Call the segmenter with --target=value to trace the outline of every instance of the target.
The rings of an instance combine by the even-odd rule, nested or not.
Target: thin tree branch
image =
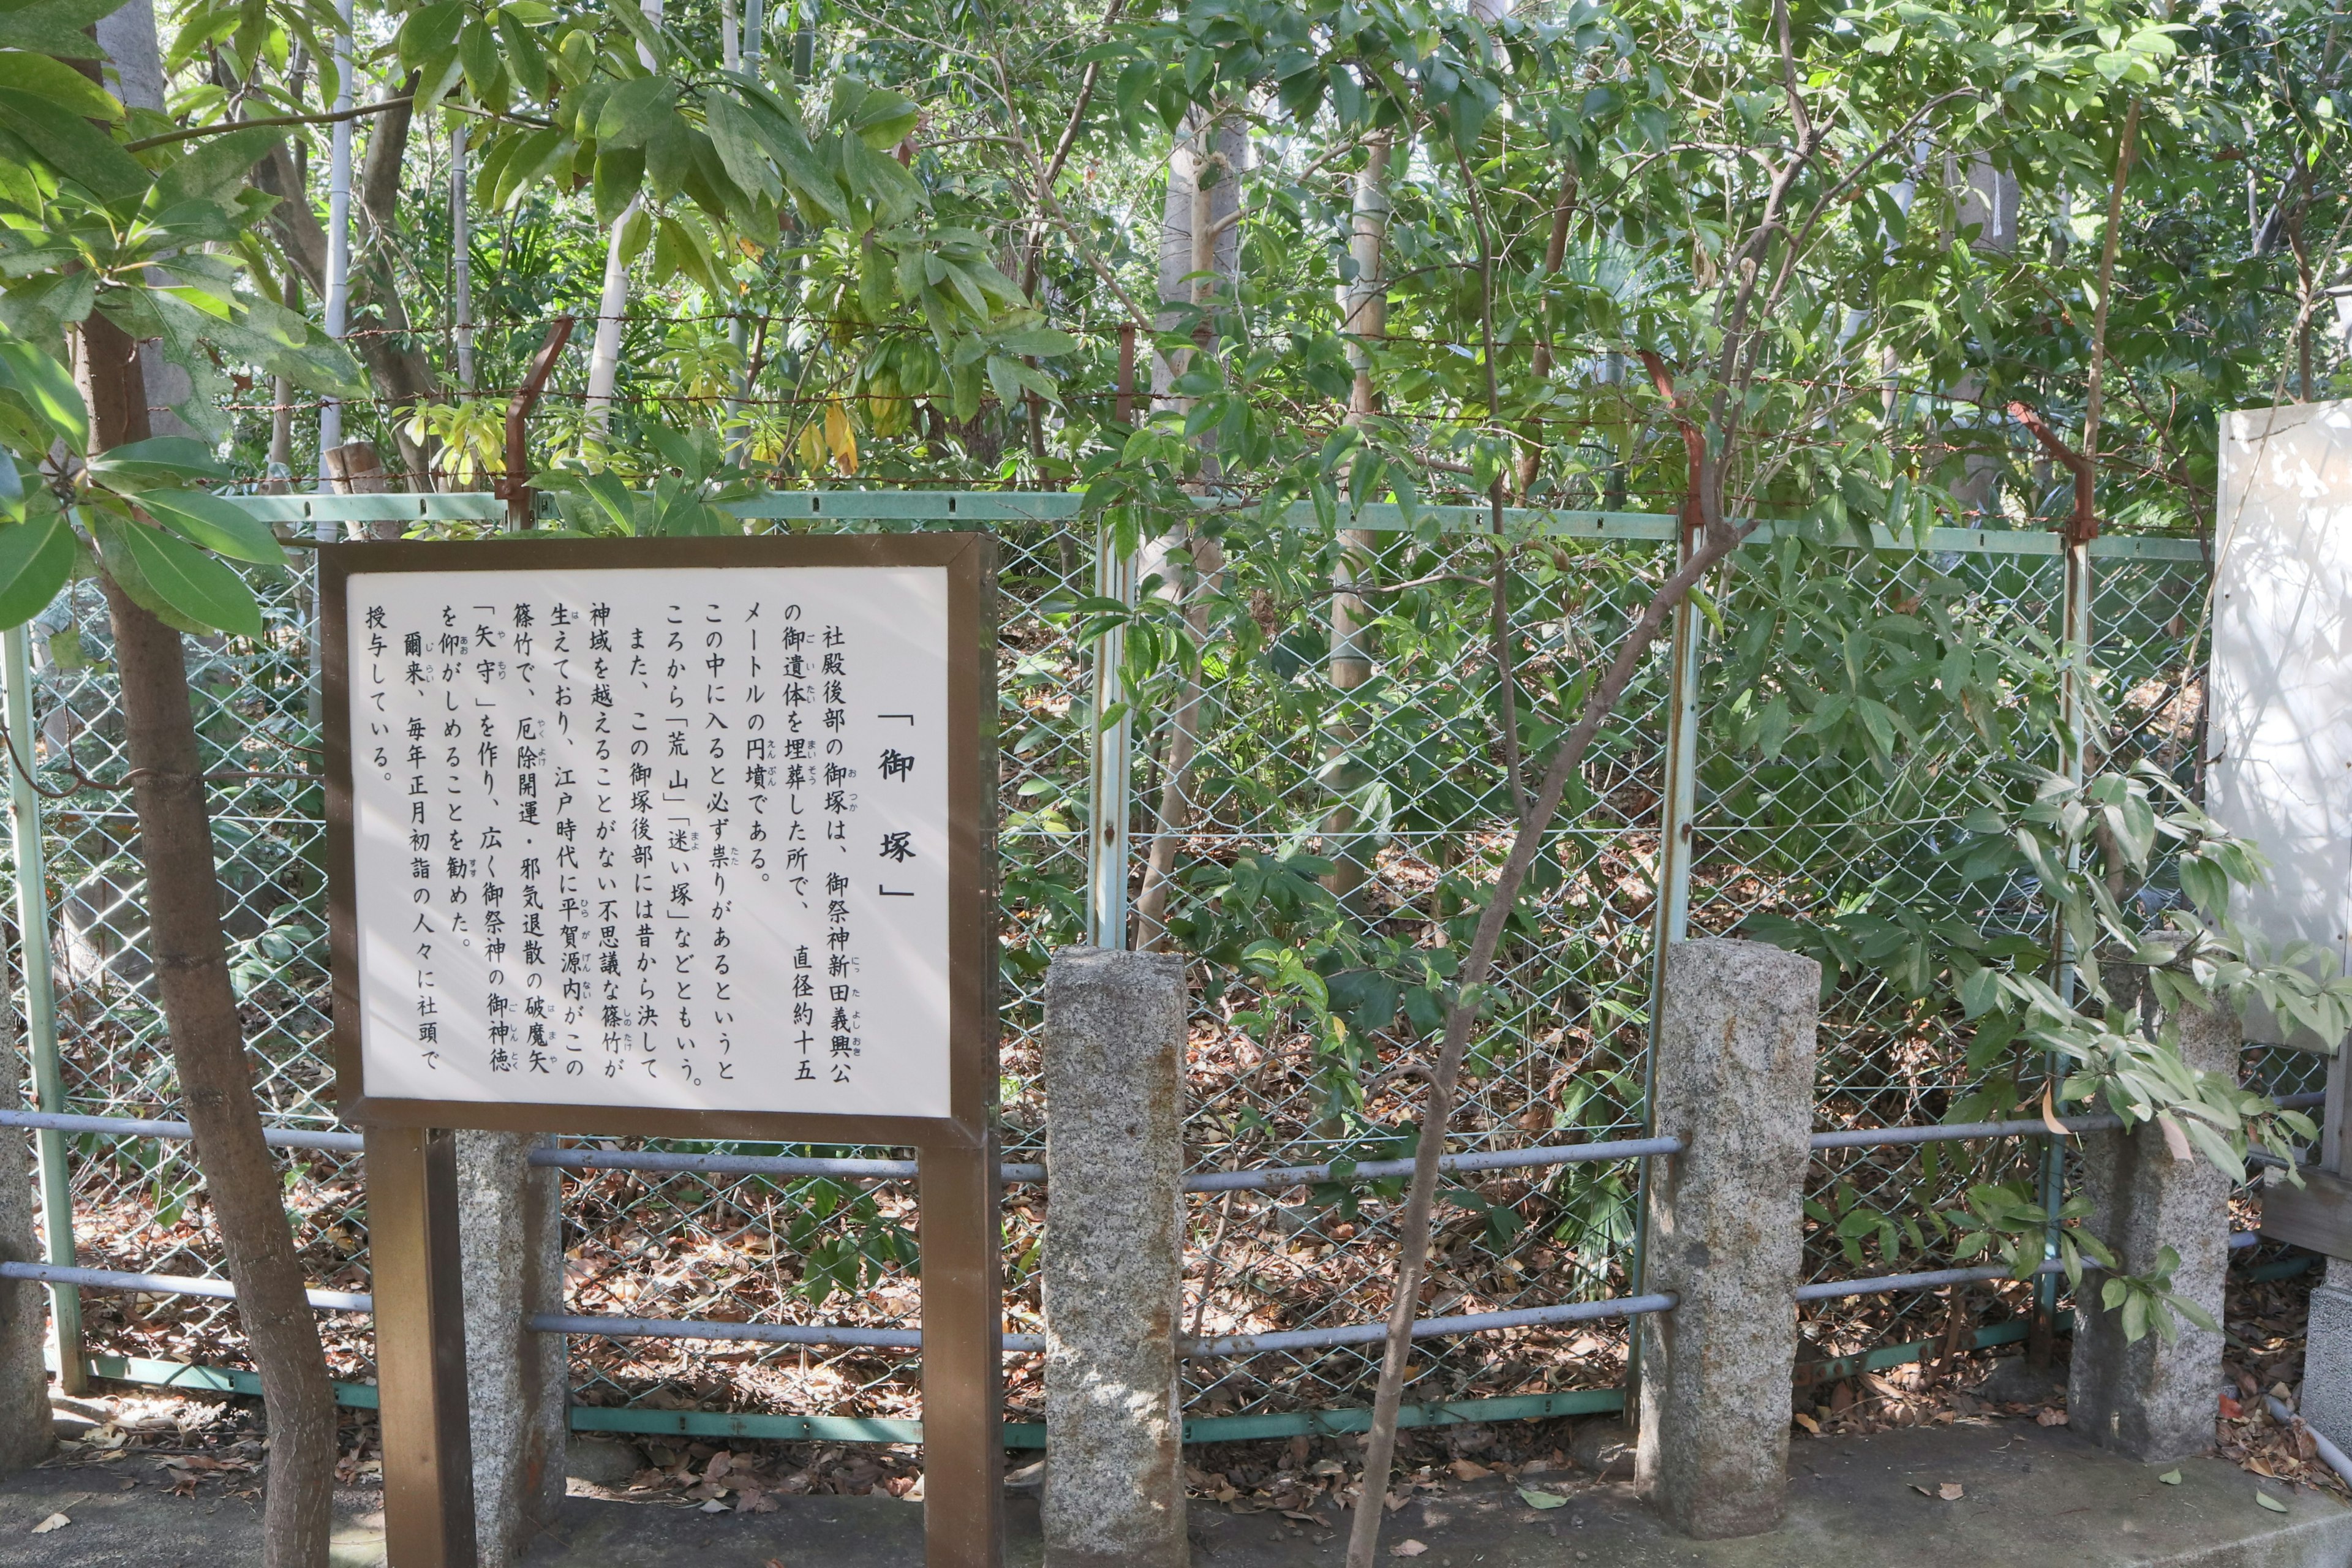
[[[343,111],[268,117],[188,128],[122,143],[124,151],[134,153],[177,142],[251,129],[332,124],[375,114],[410,104],[414,100],[405,95],[359,106]]]

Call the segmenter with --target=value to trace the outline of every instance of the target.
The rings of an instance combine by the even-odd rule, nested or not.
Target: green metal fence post
[[[1087,860],[1089,942],[1097,947],[1123,950],[1129,946],[1129,860],[1131,850],[1132,711],[1123,687],[1124,626],[1112,626],[1097,639],[1093,651]],[[1117,525],[1107,517],[1097,524],[1096,544],[1096,595],[1131,608],[1137,600],[1136,558],[1117,551]]]
[[[1698,713],[1698,681],[1704,622],[1688,593],[1674,610],[1670,650],[1671,679],[1662,786],[1646,1048],[1643,1058],[1642,1117],[1645,1133],[1654,1133],[1654,1098],[1659,1017],[1668,946],[1687,938],[1695,828]],[[1635,1293],[1643,1292],[1649,1224],[1646,1202],[1651,1184],[1651,1161],[1644,1159],[1638,1163],[1635,1223],[1630,1276]],[[1639,1334],[1628,1333],[1625,1420],[1633,1422],[1639,1408]],[[1694,542],[1686,528],[1675,557],[1677,567],[1687,559]]]
[[[11,757],[8,767],[26,1025],[38,1110],[54,1114],[66,1110],[51,963],[51,934],[38,796],[29,774],[35,730],[27,632],[21,625],[0,635],[0,679],[5,679],[5,709]],[[70,1267],[77,1261],[66,1134],[46,1128],[37,1134],[45,1247],[50,1263]],[[87,1384],[78,1287],[52,1286],[51,1345],[61,1389],[69,1394],[84,1393]]]
[[[2085,690],[2094,630],[2092,598],[2094,576],[2089,542],[2069,538],[2064,542],[2061,640],[2062,648],[2061,699],[2065,737],[2063,768],[2069,782],[2078,787],[2085,782],[2090,765],[2089,703]],[[2038,1176],[2038,1201],[2048,1218],[2045,1230],[2045,1259],[2057,1256],[2060,1226],[2056,1216],[2063,1198],[2065,1140],[2049,1139]],[[2046,1273],[2037,1279],[2035,1318],[2028,1354],[2038,1364],[2047,1364],[2054,1329],[2058,1278]],[[2053,978],[2062,999],[2072,1005],[2076,989],[2073,944],[2061,921],[2057,936],[2058,974]],[[2063,1076],[2063,1062],[2054,1051],[2044,1054],[2045,1081],[2054,1085]],[[2080,850],[2074,852],[2074,866],[2080,866]]]

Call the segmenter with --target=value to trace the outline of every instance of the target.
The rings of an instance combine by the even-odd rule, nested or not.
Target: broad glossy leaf
[[[467,14],[464,0],[446,0],[442,3],[422,7],[411,13],[398,33],[397,52],[402,67],[414,69],[438,59],[452,49]]]
[[[99,44],[85,29],[121,7],[105,0],[40,0],[37,3],[0,12],[0,47],[11,47],[67,59],[97,59],[104,58]]]
[[[677,91],[676,84],[665,78],[648,76],[624,83],[606,98],[596,122],[595,135],[600,143],[614,148],[644,147],[651,137],[675,117]]]
[[[751,112],[738,100],[711,91],[704,99],[706,130],[730,178],[743,191],[772,199],[782,194],[782,185],[763,152],[758,128]]]
[[[284,552],[269,527],[233,502],[200,490],[157,490],[141,492],[137,503],[158,521],[197,545],[229,557],[259,564],[283,565]]]
[[[118,446],[90,458],[90,471],[111,487],[135,489],[150,486],[173,485],[188,479],[226,479],[234,472],[215,459],[205,443],[184,437],[163,437]]]
[[[25,91],[0,86],[0,126],[14,133],[62,177],[71,180],[110,205],[142,194],[150,183],[150,174],[115,142],[79,116],[60,113],[53,104]]]
[[[264,631],[257,603],[243,579],[217,560],[157,528],[150,528],[108,513],[89,519],[105,568],[123,590],[170,624],[198,626],[257,638]]]
[[[46,609],[67,582],[75,561],[75,542],[64,514],[55,512],[0,530],[0,627],[17,627]]]
[[[77,456],[88,450],[89,417],[84,401],[69,373],[54,357],[29,343],[0,335],[0,394],[12,394],[31,413],[45,420]]]
[[[498,36],[504,47],[506,68],[515,83],[528,98],[536,99],[545,97],[549,78],[548,62],[534,35],[511,7],[501,9],[495,20]]]
[[[194,142],[193,150],[159,174],[144,202],[144,209],[150,214],[162,214],[185,203],[227,204],[235,198],[253,167],[280,142],[283,132],[265,128],[230,132]]]
[[[14,89],[50,103],[65,113],[110,123],[121,121],[125,114],[121,103],[78,70],[44,53],[0,53],[0,87]],[[0,26],[5,26],[5,16],[0,16]]]

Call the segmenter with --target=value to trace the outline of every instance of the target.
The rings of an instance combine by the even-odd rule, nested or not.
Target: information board
[[[541,1131],[768,1133],[915,1142],[898,1123],[976,1123],[993,1086],[983,838],[988,807],[984,537],[921,536],[350,544],[322,550],[339,1063],[346,1118],[383,1124],[515,1127]]]

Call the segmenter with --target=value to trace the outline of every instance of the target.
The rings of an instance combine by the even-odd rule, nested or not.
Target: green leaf
[[[399,31],[397,41],[398,59],[404,69],[415,69],[447,53],[456,43],[457,34],[467,16],[466,0],[446,0],[441,4],[425,6],[412,12]]]
[[[999,346],[1005,353],[1045,358],[1074,353],[1077,347],[1076,340],[1066,332],[1052,328],[1033,328],[1007,334],[999,341]]]
[[[59,113],[47,100],[20,90],[0,86],[0,128],[12,132],[62,177],[78,184],[109,205],[142,194],[150,183],[149,172],[109,137],[78,116]]]
[[[860,309],[869,321],[880,321],[887,314],[895,298],[890,274],[893,269],[890,259],[873,233],[868,232],[861,241],[858,289]]]
[[[125,116],[121,104],[79,71],[44,53],[0,53],[0,85],[47,100],[64,112],[81,118],[119,123]]]
[[[147,212],[160,214],[186,203],[201,202],[225,205],[234,199],[252,169],[279,142],[283,132],[266,128],[233,132],[195,142],[194,151],[169,165],[156,179],[144,202]]]
[[[2289,1511],[2285,1504],[2263,1491],[2257,1486],[2254,1495],[2259,1505],[2268,1510],[2280,1513],[2285,1513]]]
[[[494,20],[499,40],[504,46],[506,66],[516,85],[530,99],[545,97],[550,71],[545,58],[532,31],[510,7],[501,9]]]
[[[641,149],[602,147],[597,153],[593,176],[593,200],[598,224],[605,226],[614,222],[636,197],[644,172],[644,154]]]
[[[2182,1472],[2177,1468],[2157,1478],[2159,1483],[2171,1486],[2182,1485],[2183,1479]]]
[[[218,630],[258,639],[264,631],[257,604],[247,584],[230,568],[159,529],[149,528],[110,514],[97,514],[89,520],[107,573],[126,593],[171,625]]]
[[[75,541],[64,514],[53,511],[47,516],[0,530],[0,628],[20,626],[46,609],[70,577],[75,557]]]
[[[101,59],[105,56],[86,28],[121,7],[105,0],[45,0],[41,3],[0,11],[0,47],[11,47],[67,59]]]
[[[226,479],[234,472],[213,458],[209,448],[200,441],[185,437],[164,437],[120,445],[90,458],[90,473],[115,488],[163,484],[188,479]]]
[[[736,99],[709,91],[704,96],[705,127],[730,178],[744,192],[773,199],[782,194],[782,186],[768,159],[763,156],[758,127],[751,113]]]
[[[89,416],[81,395],[68,370],[53,357],[32,344],[0,334],[0,395],[10,395],[29,412],[47,423],[76,456],[88,451]]]
[[[458,36],[458,54],[467,86],[478,103],[494,110],[505,110],[507,77],[501,61],[499,38],[492,27],[478,22],[468,22]]]
[[[596,141],[608,147],[641,147],[675,116],[677,93],[676,84],[662,77],[645,77],[626,82],[607,96],[595,125]]]
[[[149,490],[139,494],[138,504],[165,526],[201,547],[236,559],[265,565],[283,565],[285,552],[268,525],[231,501],[201,490]]]
[[[1570,1500],[1566,1497],[1525,1487],[1517,1489],[1519,1498],[1529,1507],[1538,1510],[1552,1510],[1566,1506]]]

